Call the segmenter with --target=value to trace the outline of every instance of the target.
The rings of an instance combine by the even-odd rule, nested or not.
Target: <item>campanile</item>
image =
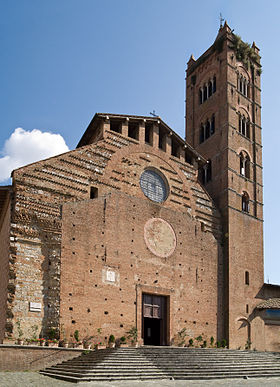
[[[224,257],[223,270],[224,318],[225,335],[231,348],[237,348],[247,342],[249,347],[251,342],[258,343],[258,338],[251,335],[258,330],[251,328],[259,322],[254,317],[254,309],[258,302],[258,294],[263,283],[263,207],[261,117],[261,100],[260,79],[261,69],[259,51],[254,42],[251,46],[242,41],[240,37],[232,33],[231,28],[226,23],[220,27],[215,43],[196,60],[192,55],[188,62],[186,74],[186,140],[209,161],[200,171],[200,180],[214,199],[221,212],[223,220],[223,239]]]

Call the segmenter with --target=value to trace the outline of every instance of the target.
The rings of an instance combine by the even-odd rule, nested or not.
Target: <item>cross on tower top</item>
[[[225,19],[223,18],[221,13],[221,11],[219,15],[220,23],[220,29],[223,25],[223,23]]]

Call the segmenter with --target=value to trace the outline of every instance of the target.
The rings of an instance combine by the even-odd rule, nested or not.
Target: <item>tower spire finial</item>
[[[223,26],[223,23],[225,19],[222,17],[222,13],[220,12],[219,16],[220,22],[220,28],[224,27]]]

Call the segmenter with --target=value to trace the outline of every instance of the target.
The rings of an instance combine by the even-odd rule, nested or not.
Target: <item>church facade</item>
[[[225,22],[212,46],[197,60],[190,58],[186,74],[186,141],[182,139],[159,117],[96,113],[75,150],[13,170],[13,186],[0,187],[0,256],[2,267],[0,286],[0,339],[17,338],[19,324],[25,337],[31,336],[35,326],[44,338],[52,330],[70,339],[78,329],[81,338],[92,335],[104,342],[112,334],[118,338],[125,336],[130,329],[137,328],[141,345],[177,345],[182,341],[200,337],[209,344],[212,336],[215,341],[225,340],[230,348],[254,348],[260,350],[279,350],[280,304],[280,287],[263,283],[263,227],[260,63],[259,50],[253,43],[249,57],[242,56],[242,44]]]

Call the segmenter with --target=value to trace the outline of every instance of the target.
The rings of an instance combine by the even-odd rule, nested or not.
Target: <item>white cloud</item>
[[[58,134],[54,134],[49,132],[43,132],[37,129],[33,129],[32,131],[27,131],[21,128],[17,128],[5,142],[4,147],[1,153],[3,157],[0,157],[0,182],[7,180],[10,176],[12,171],[15,169],[31,163],[63,153],[69,150],[62,136]]]

